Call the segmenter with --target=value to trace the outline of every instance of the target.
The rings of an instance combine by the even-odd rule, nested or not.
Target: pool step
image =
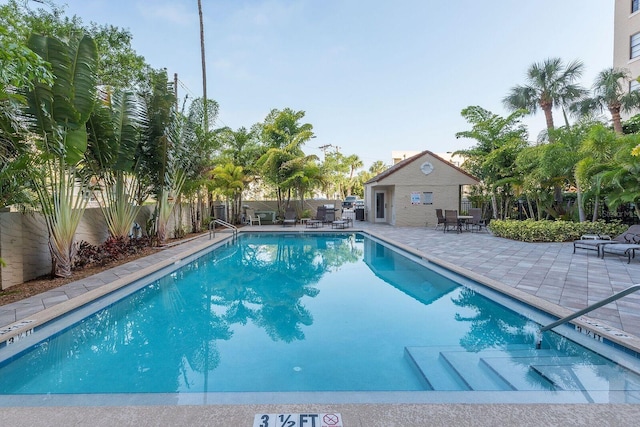
[[[537,350],[528,345],[520,345],[501,350],[485,350],[477,352],[462,351],[457,347],[405,347],[405,354],[425,385],[427,389],[446,391],[463,390],[501,391],[506,390],[534,391],[547,390],[584,390],[583,382],[587,386],[595,385],[599,378],[587,375],[589,369],[580,370],[580,358],[563,355],[552,349]],[[573,376],[567,373],[566,369],[572,369],[576,372]],[[575,384],[570,387],[572,380]]]
[[[426,389],[431,390],[451,391],[460,390],[470,390],[463,379],[440,357],[441,347],[405,347],[405,357],[413,366]]]

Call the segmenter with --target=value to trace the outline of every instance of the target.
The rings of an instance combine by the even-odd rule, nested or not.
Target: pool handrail
[[[591,311],[608,304],[636,291],[640,290],[640,284],[635,284],[619,292],[591,305],[572,314],[564,317],[554,322],[543,327],[539,331],[540,334],[572,320]],[[540,349],[541,339],[540,337],[536,347]]]
[[[218,224],[222,226],[231,230],[233,239],[237,238],[238,228],[234,225],[230,223],[220,219],[214,219],[214,221],[210,222],[209,225],[209,238],[215,237],[215,224]]]

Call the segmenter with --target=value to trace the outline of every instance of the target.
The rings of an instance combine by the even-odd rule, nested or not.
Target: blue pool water
[[[575,392],[580,401],[611,401],[612,393],[622,394],[617,400],[636,402],[640,391],[639,376],[554,333],[545,334],[544,349],[535,350],[537,323],[489,299],[476,287],[461,286],[452,274],[401,253],[362,234],[297,234],[246,235],[211,251],[157,279],[133,293],[60,330],[49,337],[29,336],[36,344],[0,363],[0,393],[4,395],[50,394],[357,391],[512,391]],[[0,361],[11,351],[11,345],[0,350]]]

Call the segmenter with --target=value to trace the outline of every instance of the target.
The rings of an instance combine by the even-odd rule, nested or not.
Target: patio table
[[[459,215],[457,216],[459,225],[459,230],[462,231],[462,227],[464,224],[464,229],[466,230],[470,229],[468,227],[468,221],[473,219],[473,216],[471,215]]]

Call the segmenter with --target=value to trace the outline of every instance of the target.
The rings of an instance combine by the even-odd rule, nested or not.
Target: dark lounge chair
[[[318,228],[323,226],[324,225],[325,215],[325,207],[320,205],[317,209],[316,213],[316,217],[313,219],[308,220],[306,223],[306,227],[309,228]]]
[[[295,210],[291,208],[287,208],[285,212],[285,215],[283,221],[283,226],[294,226],[296,225],[297,219]]]
[[[635,244],[639,238],[640,232],[640,225],[633,225],[623,233],[613,238],[609,236],[595,234],[591,235],[583,235],[581,239],[573,241],[573,254],[577,249],[596,250],[598,256],[604,256],[603,248],[608,245],[623,244]]]
[[[636,236],[634,240],[638,243],[620,243],[603,245],[601,248],[602,258],[604,258],[604,254],[607,253],[615,254],[619,255],[623,255],[627,257],[627,263],[630,263],[631,259],[635,257],[636,250],[640,250],[640,236]]]

